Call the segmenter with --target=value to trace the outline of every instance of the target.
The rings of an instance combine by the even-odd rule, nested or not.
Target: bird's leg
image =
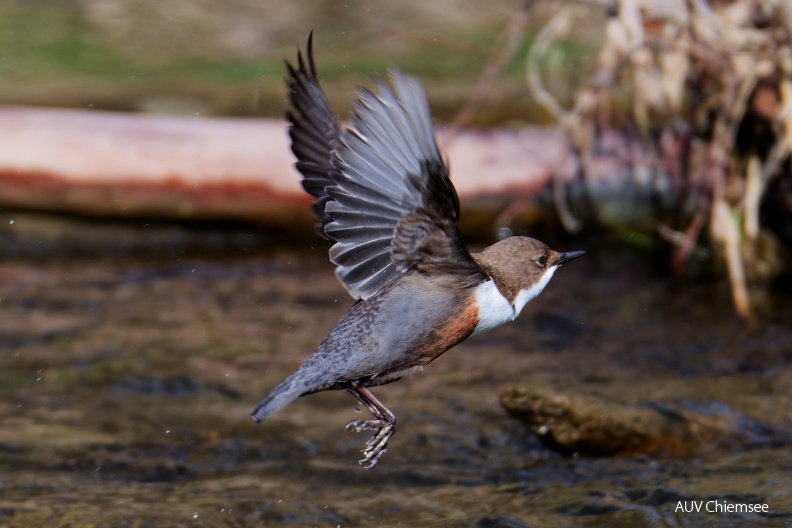
[[[366,430],[373,430],[378,431],[366,443],[363,450],[364,458],[358,462],[367,469],[375,467],[379,459],[387,450],[387,443],[396,431],[396,416],[386,407],[367,389],[360,382],[354,381],[348,390],[357,397],[360,402],[367,407],[374,416],[375,420],[355,420],[348,423],[346,427],[347,431],[352,430],[359,432]]]

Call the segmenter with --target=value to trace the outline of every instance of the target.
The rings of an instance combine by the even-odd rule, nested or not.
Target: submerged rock
[[[630,404],[595,396],[553,391],[546,388],[523,386],[508,389],[501,394],[501,403],[510,414],[526,423],[544,444],[551,449],[568,455],[573,453],[592,456],[644,455],[673,456],[688,456],[706,448],[719,447],[734,447],[755,441],[757,433],[763,436],[773,436],[774,432],[766,427],[758,427],[732,412],[707,413],[665,404]]]

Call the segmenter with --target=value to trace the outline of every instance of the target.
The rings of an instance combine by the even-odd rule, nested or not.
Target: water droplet
[[[538,432],[539,435],[545,435],[548,433],[549,429],[547,425],[543,425],[539,427]]]
[[[197,519],[199,518],[199,514],[198,512],[194,512],[193,515],[193,519]]]
[[[171,430],[170,432],[170,429],[166,429],[165,432],[165,434],[170,434]]]
[[[10,219],[10,225],[12,225],[16,222],[15,221],[14,219]]]

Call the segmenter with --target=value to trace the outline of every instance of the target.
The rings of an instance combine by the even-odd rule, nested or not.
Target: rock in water
[[[769,428],[752,423],[733,412],[709,414],[665,404],[630,404],[604,398],[567,392],[560,393],[544,388],[525,386],[508,389],[501,394],[501,403],[510,414],[526,423],[547,447],[567,455],[575,453],[586,456],[610,456],[642,454],[664,456],[687,456],[706,448],[719,447],[734,447],[758,440],[755,436],[774,436]]]

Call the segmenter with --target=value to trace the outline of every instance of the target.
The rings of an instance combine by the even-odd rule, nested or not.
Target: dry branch
[[[606,138],[618,134],[631,153],[623,164],[632,169],[633,184],[643,188],[657,203],[654,232],[676,247],[673,258],[674,268],[682,267],[691,257],[707,224],[711,242],[727,268],[736,312],[746,319],[753,318],[746,273],[760,257],[754,250],[758,237],[768,235],[768,227],[762,224],[763,200],[774,179],[789,174],[789,158],[792,147],[792,7],[781,3],[746,0],[711,4],[703,0],[619,0],[618,9],[608,22],[596,72],[585,86],[579,89],[574,107],[565,110],[543,86],[540,73],[542,57],[571,21],[564,12],[553,17],[539,34],[526,62],[528,86],[533,96],[565,130],[579,162],[584,182],[590,186],[593,161],[600,157]],[[563,226],[576,231],[581,225],[568,209],[561,183],[553,191]],[[610,116],[617,112],[611,97],[617,93],[626,94],[628,104],[627,126],[613,131]],[[753,128],[770,131],[763,136]],[[789,196],[781,203],[792,203]]]

